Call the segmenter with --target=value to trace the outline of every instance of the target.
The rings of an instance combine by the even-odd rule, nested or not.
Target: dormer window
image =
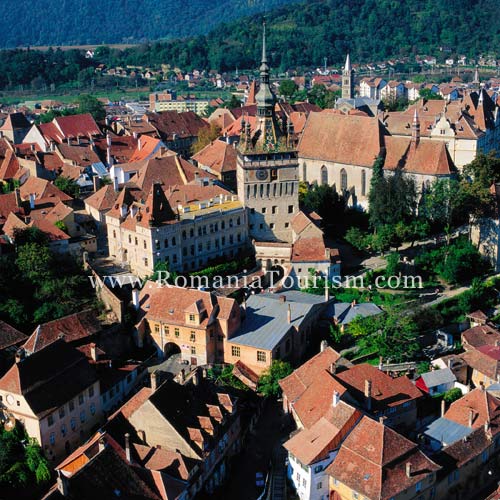
[[[193,314],[189,314],[189,321],[191,322],[195,322],[195,315]]]

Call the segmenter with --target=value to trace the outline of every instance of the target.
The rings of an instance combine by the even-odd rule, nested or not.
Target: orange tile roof
[[[35,194],[36,198],[57,198],[62,201],[71,201],[72,197],[59,190],[55,185],[44,179],[30,176],[20,188],[21,198],[28,201],[30,194]]]
[[[232,145],[223,140],[214,140],[191,158],[201,166],[208,167],[220,174],[231,171],[236,171],[237,153],[236,148]]]
[[[314,237],[312,238],[300,238],[293,244],[292,251],[292,256],[291,258],[292,262],[319,262],[330,261],[329,256],[322,237]]]
[[[363,166],[372,167],[375,160],[380,153],[382,144],[382,126],[377,117],[341,115],[326,113],[317,113],[311,112],[307,120],[298,147],[300,157],[311,158],[345,164],[354,164]]]
[[[145,135],[139,137],[138,141],[138,145],[133,153],[130,157],[128,161],[131,162],[145,160],[151,157],[155,150],[160,144],[161,142],[159,139]],[[138,146],[140,142],[140,147]]]
[[[85,199],[85,204],[100,211],[108,210],[112,207],[115,202],[117,198],[119,193],[115,191],[113,185],[109,184],[102,187],[96,192],[89,197]]]
[[[320,371],[330,369],[331,365],[337,362],[341,358],[340,354],[335,351],[330,346],[303,364],[287,377],[279,381],[279,384],[282,389],[284,394],[289,402],[293,403],[298,400],[308,387],[315,383],[316,376]]]
[[[469,419],[472,411],[472,427],[475,429],[483,427],[486,422],[490,423],[490,428],[494,435],[500,432],[500,400],[490,394],[487,390],[480,388],[476,388],[456,401],[451,404],[444,417],[467,427],[469,426]]]

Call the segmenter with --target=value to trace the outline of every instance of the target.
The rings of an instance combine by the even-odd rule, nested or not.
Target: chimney
[[[487,433],[489,431],[490,427],[490,421],[488,420],[486,420],[484,424],[484,432]]]
[[[328,346],[328,342],[326,340],[322,340],[324,341],[321,341],[320,348],[320,352],[324,352],[325,350]]]
[[[136,141],[138,138],[138,134],[135,130],[133,133],[133,137]]]
[[[132,290],[132,301],[134,308],[136,311],[139,310],[140,304],[139,294],[139,290],[135,288],[133,289]]]
[[[60,470],[58,470],[57,473],[58,474],[57,481],[57,488],[62,496],[65,497],[69,496],[69,487],[68,480]]]
[[[333,399],[332,404],[333,402],[333,407],[336,407],[339,403],[340,399],[340,395],[338,391],[335,390],[333,393]]]
[[[93,361],[97,361],[98,357],[97,352],[97,348],[95,343],[91,343],[90,346],[90,354]]]
[[[99,190],[100,186],[100,179],[96,174],[93,178],[93,186],[94,192],[97,192]]]
[[[336,372],[336,365],[335,363],[331,363],[330,366],[330,372],[333,376]]]
[[[17,207],[21,207],[22,203],[22,201],[20,193],[20,189],[18,188],[16,188],[14,192],[15,192],[16,205]]]
[[[24,359],[25,357],[25,349],[21,347],[16,351],[15,358],[15,362],[18,363]]]
[[[444,417],[446,409],[446,403],[444,399],[442,400],[441,401],[441,417]]]
[[[101,452],[105,449],[106,445],[106,441],[104,437],[101,437],[98,442],[99,452]]]
[[[365,380],[365,386],[364,393],[366,400],[366,405],[368,410],[371,410],[372,404],[372,384],[371,380]]]
[[[287,320],[290,325],[292,321],[291,314],[291,308],[290,304],[288,304],[287,315]]]
[[[447,364],[448,368],[450,368],[451,370],[452,366],[452,359],[451,357],[447,360]]]
[[[129,464],[132,462],[131,457],[130,439],[130,435],[127,431],[124,436],[125,442],[125,450],[126,458]]]
[[[406,476],[409,478],[411,478],[411,464],[412,463],[408,462],[406,464],[405,470],[406,468]]]
[[[468,427],[472,428],[473,422],[474,413],[472,409],[469,409]]]
[[[378,368],[381,372],[382,371],[383,365],[383,358],[381,355],[379,358],[379,363]]]
[[[158,375],[157,371],[155,371],[151,373],[150,377],[151,387],[153,392],[156,391],[156,390],[158,386]]]
[[[29,195],[29,199],[30,209],[33,210],[35,209],[35,199],[36,195],[34,193],[30,193]]]
[[[118,178],[115,176],[113,180],[113,187],[115,192],[118,192],[119,190],[119,185]]]

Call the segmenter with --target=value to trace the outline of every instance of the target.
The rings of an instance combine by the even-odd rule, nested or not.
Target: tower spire
[[[353,72],[351,64],[349,52],[346,57],[345,65],[343,70],[342,77],[342,99],[354,99],[354,89]]]
[[[263,63],[267,63],[266,41],[266,24],[264,19],[263,24],[262,44],[262,57],[261,62]]]
[[[347,53],[345,65],[344,70],[346,72],[350,72],[352,69],[350,59],[350,55],[351,54]]]

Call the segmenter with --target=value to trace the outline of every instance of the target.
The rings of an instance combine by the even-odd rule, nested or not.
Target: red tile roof
[[[14,345],[18,344],[26,340],[27,336],[13,327],[3,321],[0,320],[0,351]]]
[[[314,237],[310,238],[300,238],[293,244],[292,251],[292,262],[330,262],[330,258],[329,253],[326,248],[322,237]]]
[[[500,400],[493,396],[486,390],[478,387],[451,404],[444,417],[467,427],[469,426],[469,419],[472,414],[472,427],[476,429],[483,427],[486,422],[490,423],[490,428],[494,435],[500,432]]]
[[[94,119],[88,112],[87,114],[83,114],[55,117],[53,121],[57,128],[62,134],[63,139],[69,138],[86,137],[100,135],[101,131]]]
[[[113,185],[108,184],[102,187],[96,192],[89,197],[85,199],[85,204],[100,211],[105,211],[111,209],[117,198],[119,193],[115,191]]]
[[[21,196],[23,200],[29,200],[29,195],[34,193],[37,199],[44,198],[57,198],[61,201],[72,201],[72,197],[59,190],[55,185],[44,179],[30,176],[20,188]]]
[[[358,493],[372,499],[389,499],[408,489],[417,483],[426,479],[441,468],[429,459],[419,450],[417,445],[397,433],[388,427],[365,416],[344,441],[334,461],[326,470],[328,475],[336,479]],[[410,478],[406,473],[406,464],[410,464]]]
[[[35,330],[24,345],[25,350],[30,353],[36,352],[59,339],[69,343],[94,335],[102,329],[99,321],[94,310],[87,310],[57,319],[47,323],[40,324]]]
[[[347,370],[340,372],[335,375],[336,379],[346,387],[350,394],[361,402],[365,401],[364,391],[366,381],[369,380],[372,384],[372,409],[382,411],[388,408],[398,406],[410,401],[420,398],[422,394],[418,388],[405,376],[393,378],[370,364],[361,364],[353,366]]]

